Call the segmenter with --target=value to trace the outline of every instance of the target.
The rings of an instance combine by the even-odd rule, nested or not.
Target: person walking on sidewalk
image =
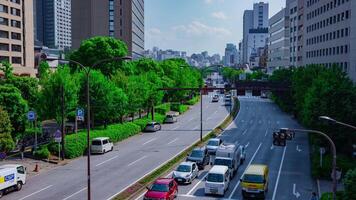
[[[318,200],[318,197],[316,193],[314,192],[312,192],[312,196],[310,200]]]

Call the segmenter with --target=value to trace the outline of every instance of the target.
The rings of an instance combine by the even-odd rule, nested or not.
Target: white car
[[[191,183],[198,175],[199,170],[197,165],[195,162],[191,162],[187,161],[189,162],[182,162],[176,169],[173,173],[172,178],[178,183]]]
[[[228,188],[230,183],[230,172],[228,167],[227,166],[215,165],[210,170],[207,175],[205,179],[205,194],[219,195],[224,196],[225,192]]]
[[[207,145],[207,150],[209,154],[215,155],[216,151],[221,144],[222,144],[222,140],[219,138],[211,138],[213,139],[209,139]]]
[[[99,138],[95,138],[92,140],[91,149],[91,153],[99,153],[103,154],[109,151],[112,151],[114,146],[112,142],[110,141],[109,137],[97,137]]]
[[[160,131],[161,129],[161,125],[157,122],[151,122],[147,124],[144,130],[146,132],[153,132]]]

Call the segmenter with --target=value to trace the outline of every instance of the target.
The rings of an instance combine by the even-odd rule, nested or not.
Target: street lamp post
[[[327,116],[319,116],[319,119],[322,120],[328,121],[334,124],[337,124],[348,127],[352,129],[356,130],[356,127],[352,125],[338,121],[334,119]]]
[[[44,60],[51,61],[55,60],[74,63],[78,65],[85,71],[86,77],[86,91],[87,111],[87,199],[90,200],[91,198],[91,181],[90,176],[91,178],[90,159],[90,154],[91,156],[90,147],[90,117],[91,119],[90,112],[90,92],[89,88],[90,72],[90,68],[85,66],[79,62],[73,60],[67,59],[47,59],[47,55],[43,55],[42,59]],[[117,57],[105,59],[101,60],[97,62],[92,66],[93,68],[99,65],[100,64],[110,61],[127,60],[129,60],[133,58],[127,56],[125,57]],[[63,137],[62,140],[64,139]]]
[[[332,162],[332,176],[333,182],[332,186],[333,196],[333,200],[336,200],[337,185],[336,168],[336,161],[337,157],[336,152],[336,147],[334,143],[330,137],[326,134],[320,131],[315,130],[299,129],[282,128],[281,130],[292,131],[296,132],[313,133],[318,134],[322,136],[327,139],[331,146],[332,150],[333,157]]]

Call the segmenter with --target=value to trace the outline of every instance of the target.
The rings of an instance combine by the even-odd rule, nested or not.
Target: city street
[[[247,157],[243,165],[239,168],[238,172],[230,184],[229,188],[224,197],[226,199],[242,199],[241,192],[240,181],[239,180],[244,171],[249,164],[265,164],[269,166],[269,189],[266,199],[278,200],[309,199],[312,191],[316,191],[310,173],[309,153],[307,135],[303,134],[296,134],[296,136],[292,141],[288,141],[286,148],[272,146],[272,131],[282,127],[286,127],[299,128],[298,124],[288,115],[282,112],[275,104],[268,100],[252,97],[240,97],[241,107],[239,114],[235,120],[220,137],[226,142],[238,142],[242,145],[246,145]],[[179,185],[179,199],[217,199],[222,197],[208,197],[204,195],[204,179],[210,167],[206,167],[205,171],[201,171],[198,179],[194,180],[191,185]]]
[[[112,152],[102,155],[92,155],[92,174],[91,178],[92,190],[92,199],[97,200],[108,199],[131,184],[135,182],[168,160],[199,139],[200,131],[200,104],[196,104],[192,109],[178,118],[178,122],[174,124],[166,124],[162,126],[162,131],[154,133],[145,133],[135,136],[117,144]],[[87,195],[86,162],[86,157],[82,157],[64,166],[58,167],[50,171],[29,179],[21,191],[8,194],[3,197],[4,200],[11,200],[15,199],[22,200],[54,200],[85,199]],[[203,124],[204,134],[206,134],[224,120],[228,113],[228,108],[223,105],[222,100],[218,103],[210,103],[211,96],[204,96],[204,107]]]

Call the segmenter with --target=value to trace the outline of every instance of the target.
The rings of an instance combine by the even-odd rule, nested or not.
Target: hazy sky
[[[164,49],[171,49],[183,51],[187,51],[189,55],[192,53],[200,52],[207,50],[210,56],[215,53],[223,54],[226,43],[233,43],[237,45],[242,38],[243,13],[245,9],[253,9],[253,3],[260,2],[253,0],[145,0],[145,48],[150,49],[154,46]],[[285,0],[259,0],[269,3],[269,16],[273,15],[285,7]]]

